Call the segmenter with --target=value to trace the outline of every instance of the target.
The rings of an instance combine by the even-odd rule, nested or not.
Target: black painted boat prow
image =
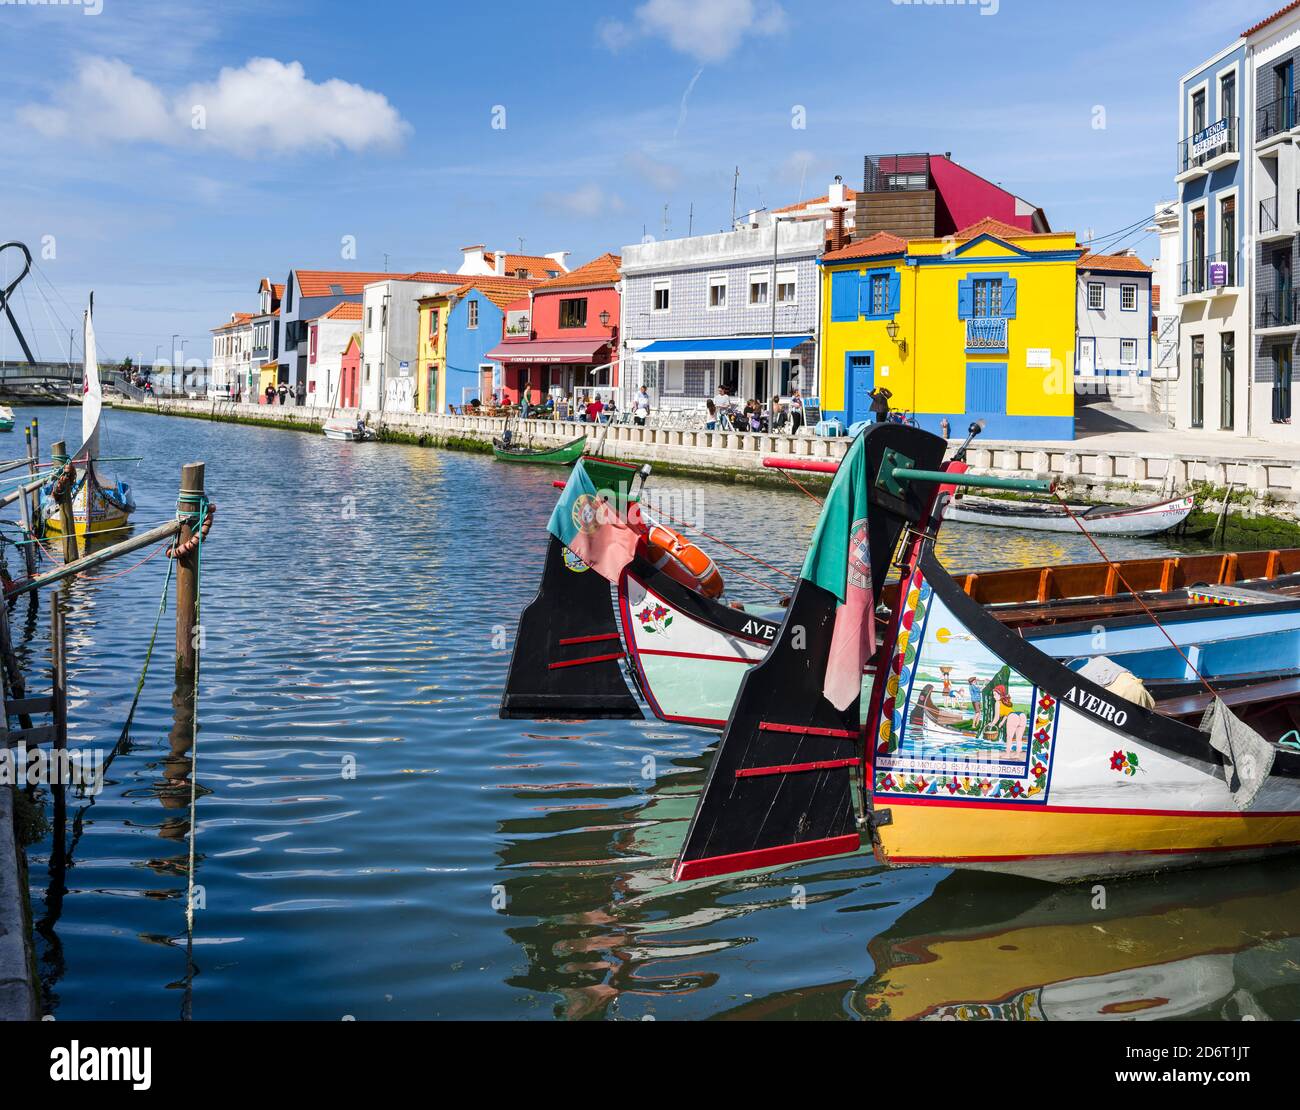
[[[622,668],[623,649],[611,599],[610,584],[592,569],[571,569],[564,545],[550,535],[542,582],[536,597],[521,613],[500,713],[501,718],[642,718],[642,710],[627,685]],[[570,557],[574,567],[583,564]]]
[[[859,700],[839,712],[821,695],[837,605],[837,597],[816,584],[800,579],[771,651],[743,679],[675,869],[674,878],[683,881],[858,851],[862,834],[855,805],[855,784],[860,783],[863,749]],[[876,487],[875,478],[887,448],[907,458],[915,469],[940,468],[947,443],[937,436],[903,425],[879,424],[864,431],[871,505],[868,525],[874,591],[878,597],[904,526],[925,520],[937,488],[933,483],[909,483],[901,500]]]

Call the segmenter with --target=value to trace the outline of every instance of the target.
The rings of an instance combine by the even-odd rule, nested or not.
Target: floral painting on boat
[[[898,637],[890,664],[874,748],[873,784],[876,794],[918,794],[958,800],[1044,803],[1047,796],[1058,712],[1056,700],[1038,689],[985,646],[950,612],[918,570],[908,586]]]

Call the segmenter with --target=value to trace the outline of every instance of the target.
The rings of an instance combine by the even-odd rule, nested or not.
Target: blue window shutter
[[[888,285],[888,311],[891,316],[896,316],[900,310],[900,295],[901,277],[898,271],[894,271],[889,274]]]
[[[860,316],[871,317],[872,313],[873,300],[872,296],[873,276],[870,272],[860,278],[858,304],[857,310]]]
[[[858,317],[858,273],[854,270],[832,272],[831,280],[831,320],[837,322],[855,322]]]
[[[1012,319],[1016,318],[1017,294],[1017,279],[1003,278],[1002,283],[1001,301],[1002,305],[1002,314],[1005,318]]]
[[[967,364],[966,381],[966,412],[972,414],[1005,414],[1007,410],[1007,364],[985,363],[975,364]]]
[[[967,319],[973,316],[974,310],[973,279],[968,278],[959,281],[958,315],[960,319]]]

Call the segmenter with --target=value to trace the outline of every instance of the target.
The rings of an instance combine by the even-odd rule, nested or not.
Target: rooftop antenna
[[[688,237],[693,236],[693,201],[692,201],[689,208],[688,219]]]
[[[736,208],[738,184],[740,173],[738,165],[736,165],[733,177],[733,187],[731,209],[731,220],[730,227],[734,230],[736,221]]]
[[[663,235],[665,239],[668,238],[670,228],[669,217],[669,207],[666,202],[663,206]]]
[[[524,252],[524,248],[525,238],[521,236],[518,237],[520,254],[522,255]]]

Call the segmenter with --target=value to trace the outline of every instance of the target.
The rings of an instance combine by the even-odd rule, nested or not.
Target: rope
[[[790,482],[794,484],[804,494],[820,506],[823,504],[823,500],[812,493],[797,480],[793,476],[788,470],[782,469],[779,472]]]
[[[782,590],[760,579],[748,574],[735,565],[723,563],[719,560],[719,564],[727,569],[729,573],[735,573],[779,595],[784,595]]]
[[[1053,490],[1053,494],[1066,513],[1108,566],[1116,573],[1119,579],[1153,623],[1179,655],[1211,696],[1217,699],[1219,695],[1194,665],[1181,647],[1177,644],[1139,594],[1126,579],[1120,566],[1109,558],[1057,490]]]

